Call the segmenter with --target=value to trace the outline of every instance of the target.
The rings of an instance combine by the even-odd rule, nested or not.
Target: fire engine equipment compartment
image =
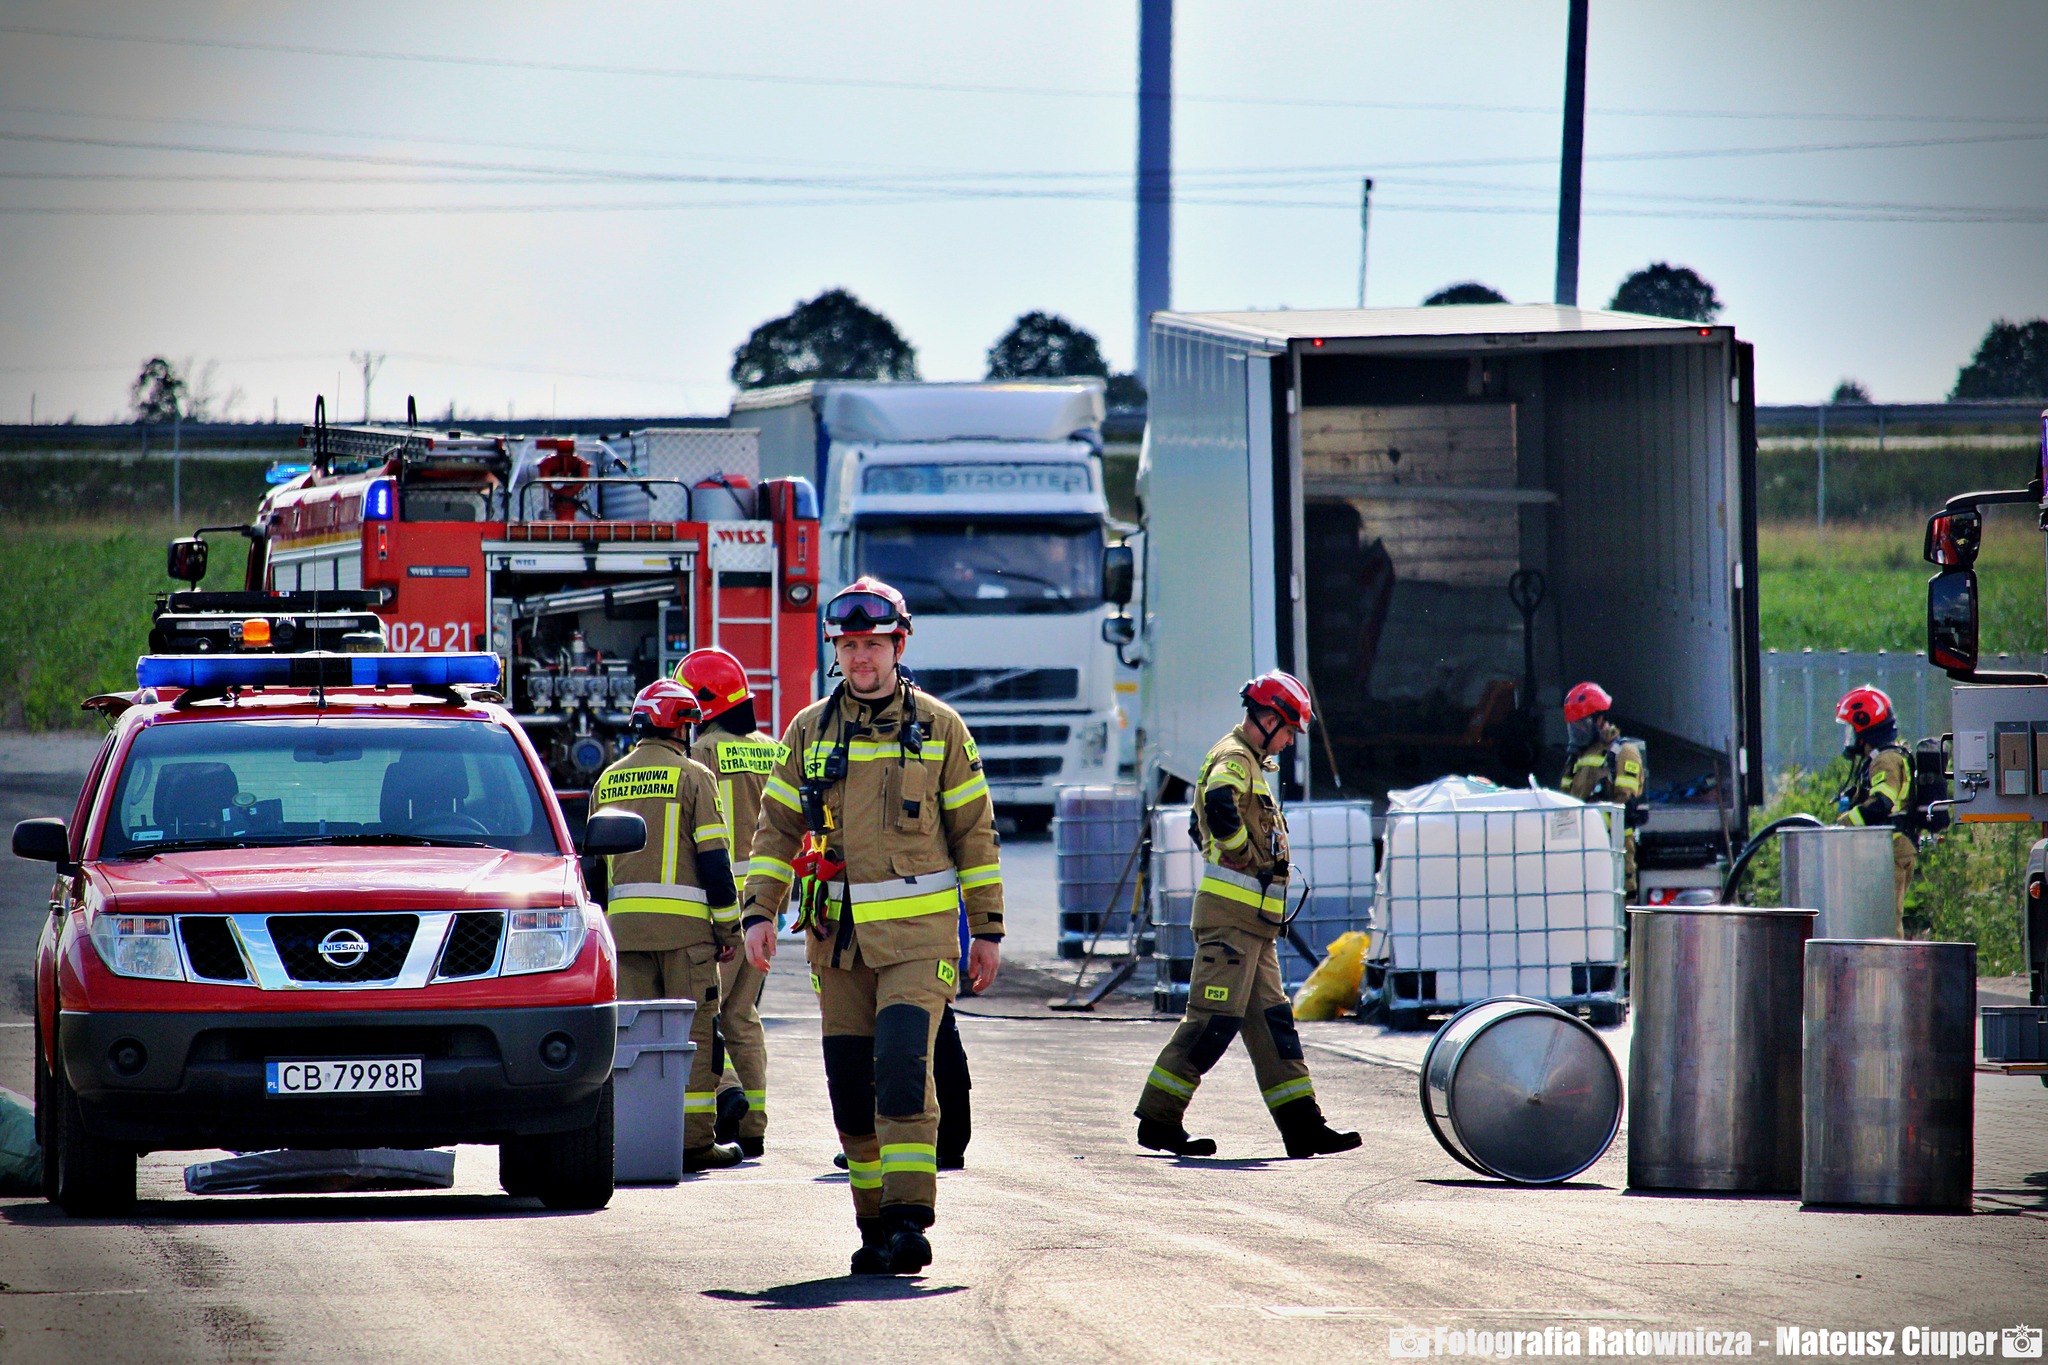
[[[1155,315],[1151,331],[1150,418],[1138,481],[1145,526],[1145,761],[1171,776],[1192,781],[1206,748],[1236,720],[1241,679],[1275,666],[1307,678],[1316,696],[1318,726],[1280,760],[1289,795],[1373,797],[1452,773],[1554,786],[1565,756],[1560,698],[1575,681],[1597,678],[1616,698],[1621,733],[1645,740],[1652,784],[1640,858],[1645,899],[1716,883],[1711,866],[1762,794],[1755,575],[1752,349],[1728,328],[1545,304]],[[1525,686],[1524,618],[1508,588],[1518,570],[1540,572],[1548,599],[1531,615],[1535,696]]]

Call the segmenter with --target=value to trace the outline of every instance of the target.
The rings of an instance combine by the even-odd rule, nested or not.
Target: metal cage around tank
[[[1058,900],[1057,949],[1062,958],[1081,958],[1091,949],[1125,951],[1135,946],[1141,952],[1152,947],[1153,936],[1142,927],[1134,929],[1132,908],[1146,869],[1138,847],[1144,827],[1143,799],[1135,785],[1063,787],[1058,797],[1052,826]],[[1140,942],[1132,945],[1134,931]]]

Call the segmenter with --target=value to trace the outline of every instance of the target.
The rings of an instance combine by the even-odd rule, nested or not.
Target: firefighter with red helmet
[[[714,1141],[716,1091],[721,1067],[715,1033],[720,994],[719,958],[732,956],[735,945],[727,923],[736,900],[726,832],[710,771],[688,755],[687,727],[699,717],[698,706],[688,687],[663,678],[641,690],[632,708],[636,745],[602,772],[591,793],[591,810],[618,809],[641,815],[649,835],[642,850],[607,859],[607,917],[619,950],[618,993],[621,1000],[688,999],[698,1002],[691,1035],[697,1046],[685,1094],[684,1169],[694,1171],[731,1166],[743,1158],[739,1147]]]
[[[1312,699],[1301,681],[1275,670],[1249,680],[1240,691],[1245,718],[1209,751],[1202,764],[1191,810],[1190,830],[1205,859],[1191,914],[1196,947],[1185,1016],[1150,1070],[1136,1110],[1139,1145],[1179,1155],[1208,1156],[1217,1151],[1213,1139],[1190,1137],[1183,1116],[1203,1077],[1241,1035],[1253,1065],[1255,1077],[1290,1158],[1347,1151],[1361,1144],[1358,1133],[1332,1131],[1319,1108],[1278,962],[1276,941],[1286,925],[1289,869],[1286,822],[1269,784],[1277,758],[1312,721]]]
[[[1912,775],[1909,752],[1899,740],[1896,716],[1887,693],[1873,686],[1857,686],[1839,701],[1835,716],[1846,728],[1845,756],[1853,762],[1849,782],[1838,795],[1839,824],[1850,826],[1892,825],[1895,898],[1895,936],[1904,937],[1903,902],[1917,857],[1917,842],[1910,832]]]
[[[782,756],[782,745],[759,730],[753,691],[741,661],[723,648],[700,648],[686,655],[675,668],[674,679],[690,691],[701,713],[690,755],[713,774],[720,812],[729,841],[734,879],[745,884],[755,826],[765,783]],[[740,952],[721,964],[718,1021],[727,1066],[719,1081],[715,1135],[720,1142],[736,1142],[745,1156],[762,1156],[766,1127],[767,1054],[757,1005],[767,977]],[[736,903],[716,913],[737,934],[740,909]]]
[[[992,802],[974,740],[957,712],[908,683],[897,669],[913,625],[907,602],[888,584],[864,576],[833,597],[820,614],[842,681],[830,696],[801,710],[784,735],[785,754],[765,783],[742,909],[747,951],[757,968],[767,970],[775,947],[775,916],[794,892],[812,981],[820,1002],[827,1089],[845,1157],[862,1244],[851,1260],[854,1274],[915,1274],[932,1260],[927,1232],[935,1220],[938,1114],[932,1067],[936,1035],[963,971],[957,933],[963,901],[971,938],[963,970],[978,991],[993,983],[999,964],[1004,904]]]
[[[1588,681],[1571,688],[1564,701],[1567,758],[1560,788],[1580,801],[1620,803],[1625,807],[1624,884],[1627,897],[1632,902],[1638,895],[1635,829],[1648,818],[1641,801],[1648,774],[1641,741],[1624,738],[1609,718],[1613,699],[1599,684]]]

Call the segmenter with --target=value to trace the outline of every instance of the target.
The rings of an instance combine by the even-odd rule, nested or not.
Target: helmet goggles
[[[902,614],[894,603],[878,593],[860,591],[843,593],[832,599],[824,610],[825,623],[839,634],[866,634],[901,630],[905,624]]]

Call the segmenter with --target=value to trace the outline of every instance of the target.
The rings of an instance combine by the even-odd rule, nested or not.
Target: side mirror
[[[1127,545],[1105,546],[1102,557],[1102,592],[1105,600],[1119,607],[1127,606],[1132,601],[1135,572],[1135,557],[1132,548]]]
[[[202,538],[196,536],[176,539],[169,544],[167,559],[167,576],[195,586],[206,576],[208,561],[208,545]]]
[[[639,851],[646,845],[647,835],[645,822],[640,815],[630,812],[613,810],[592,814],[587,821],[580,851],[587,856],[620,855]]]
[[[1976,510],[1938,511],[1929,518],[1924,538],[1923,557],[1928,563],[1944,568],[1972,568],[1981,545],[1982,515]]]
[[[1949,567],[1928,580],[1928,662],[1954,675],[1974,674],[1979,655],[1979,610],[1977,577],[1973,569]]]
[[[20,821],[15,827],[12,840],[12,851],[18,858],[57,863],[68,862],[70,854],[68,827],[65,820],[53,816]]]
[[[1128,615],[1116,615],[1104,619],[1101,625],[1101,637],[1106,643],[1119,647],[1131,644],[1136,639],[1136,621]]]

